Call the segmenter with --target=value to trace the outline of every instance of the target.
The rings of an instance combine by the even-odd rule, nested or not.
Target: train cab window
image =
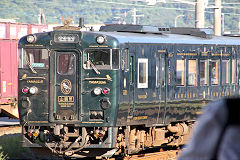
[[[58,73],[62,75],[72,75],[74,73],[75,67],[75,55],[71,54],[60,54],[58,55],[57,64],[58,64],[57,67],[58,65],[57,69]]]
[[[236,64],[236,59],[233,59],[232,62],[232,83],[235,84],[236,84],[237,80],[236,82],[237,77]]]
[[[208,60],[200,60],[200,70],[199,68],[200,74],[200,85],[208,85],[209,83],[208,84],[209,80],[209,67],[208,67],[209,65]]]
[[[179,85],[183,85],[181,86],[185,85],[185,60],[177,60],[176,67],[176,75],[177,73],[176,78],[176,84]]]
[[[222,60],[222,83],[225,84],[229,84],[230,82],[230,60]]]
[[[138,60],[138,82],[137,84],[138,88],[148,88],[148,59],[140,58]]]
[[[46,49],[19,49],[18,53],[18,67],[21,68],[27,68],[31,67],[40,69],[43,68],[48,68],[49,66],[49,57],[48,50]]]
[[[85,69],[90,69],[95,67],[98,69],[119,69],[119,50],[115,49],[86,49],[83,55],[83,65]]]
[[[219,73],[220,73],[219,70],[220,72],[219,67],[219,60],[212,60],[210,64],[211,66],[211,84],[216,85],[220,84],[219,83],[219,76],[220,78]]]
[[[197,86],[197,61],[195,60],[188,60],[188,85],[193,86]]]

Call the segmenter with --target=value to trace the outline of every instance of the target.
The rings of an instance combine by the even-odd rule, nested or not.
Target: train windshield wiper
[[[92,62],[93,61],[89,60],[88,61],[93,69],[96,73],[96,74],[100,74],[99,70],[98,70]]]
[[[30,56],[27,52],[27,56],[26,61],[28,65],[32,72],[36,74],[37,72],[32,66],[31,62],[30,61]]]

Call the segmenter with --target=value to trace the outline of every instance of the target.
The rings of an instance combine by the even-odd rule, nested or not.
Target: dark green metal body
[[[203,45],[200,38],[199,43],[193,44],[186,44],[189,42],[173,43],[169,43],[159,40],[159,43],[148,41],[140,43],[129,40],[127,34],[119,35],[115,33],[68,31],[56,31],[36,34],[38,40],[33,44],[28,43],[25,36],[19,42],[19,48],[29,49],[44,48],[49,50],[49,68],[45,69],[35,69],[38,73],[33,73],[29,68],[25,69],[19,68],[19,105],[20,121],[23,126],[53,126],[61,124],[77,127],[110,127],[108,134],[110,138],[107,145],[97,145],[89,146],[89,148],[114,148],[117,132],[117,127],[133,125],[149,126],[166,125],[172,122],[180,121],[195,120],[204,105],[209,101],[220,98],[224,96],[229,96],[238,94],[239,88],[239,83],[229,84],[211,85],[201,86],[199,78],[196,86],[176,86],[176,59],[196,59],[198,68],[200,67],[200,60],[205,60],[219,59],[221,63],[223,59],[239,59],[239,45],[218,45],[214,43]],[[105,70],[101,70],[99,75],[92,69],[84,69],[83,64],[83,54],[88,48],[93,49],[119,49],[120,53],[119,60],[119,69]],[[63,54],[73,54],[75,58],[75,72],[71,76],[67,75],[59,75],[56,71],[57,56]],[[138,59],[148,59],[148,87],[142,88],[138,88]],[[76,43],[61,43],[53,41],[56,34],[62,35],[73,34],[78,35],[79,39]],[[106,87],[110,89],[110,94],[95,96],[92,91],[97,87]],[[40,89],[37,95],[25,94],[21,91],[25,86],[30,87],[35,86]],[[62,93],[61,87],[63,80],[69,80],[71,83],[71,93],[66,94]],[[97,120],[90,119],[90,111],[103,111],[103,119]],[[232,48],[226,51],[226,56],[213,55],[212,53],[217,53],[220,47]],[[103,109],[100,104],[101,100],[107,97],[111,104],[109,108]],[[96,37],[103,34],[107,41],[102,45],[96,44]],[[60,103],[63,104],[60,99],[65,96],[74,97],[70,104],[68,102],[61,106]],[[129,37],[142,37],[144,40],[144,35],[136,34],[129,34]],[[161,70],[161,74],[157,75],[157,68]],[[208,54],[203,56],[202,52],[208,52]],[[156,77],[162,79],[158,83]],[[237,80],[239,80],[239,74],[237,74]],[[123,58],[126,53],[127,59]],[[122,40],[122,36],[127,40]],[[164,36],[159,37],[164,39]]]

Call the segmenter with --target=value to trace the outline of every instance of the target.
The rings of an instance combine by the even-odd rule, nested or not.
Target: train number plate
[[[74,96],[58,96],[58,102],[74,102]]]

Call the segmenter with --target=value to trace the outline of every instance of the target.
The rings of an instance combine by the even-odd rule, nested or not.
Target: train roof
[[[118,43],[152,43],[157,44],[155,43],[166,44],[198,44],[202,45],[206,44],[227,45],[240,45],[240,39],[239,35],[231,36],[232,35],[224,36],[214,36],[212,31],[209,29],[196,29],[192,28],[166,29],[165,28],[163,32],[159,31],[161,29],[156,30],[156,28],[152,29],[152,31],[149,27],[141,28],[137,28],[136,30],[123,28],[123,30],[119,29],[114,30],[113,26],[109,29],[102,29],[98,32],[97,33],[102,35],[111,36],[115,38],[120,42]],[[190,34],[194,32],[196,33],[192,34]],[[143,29],[147,29],[146,31]]]

